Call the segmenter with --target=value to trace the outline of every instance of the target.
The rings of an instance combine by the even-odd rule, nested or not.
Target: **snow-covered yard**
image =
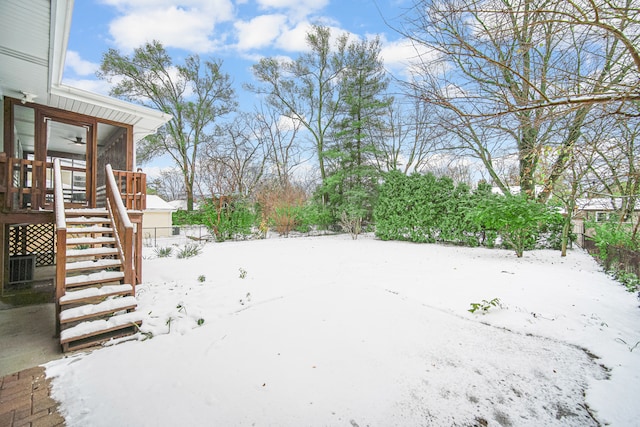
[[[53,396],[60,401],[68,426],[441,426],[460,425],[544,426],[637,425],[640,415],[640,347],[630,350],[640,339],[640,313],[637,297],[606,276],[586,253],[573,249],[565,259],[553,251],[526,252],[520,260],[510,251],[379,241],[368,235],[353,242],[348,235],[206,244],[201,254],[191,259],[155,258],[151,248],[145,248],[144,284],[138,287],[139,308],[146,316],[142,330],[154,338],[128,342],[48,363],[47,374],[53,377]],[[485,314],[469,313],[470,304],[499,298],[503,307],[493,307]]]

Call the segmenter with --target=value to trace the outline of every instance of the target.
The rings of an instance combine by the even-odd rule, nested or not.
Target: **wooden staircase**
[[[62,348],[66,352],[97,345],[113,338],[118,338],[136,333],[142,322],[142,315],[135,311],[137,304],[135,296],[135,274],[133,260],[133,228],[118,192],[114,190],[112,181],[108,186],[107,209],[65,209],[62,195],[57,193],[61,185],[56,185],[54,203],[57,230],[56,283],[57,330]],[[60,180],[59,171],[54,164],[55,181]],[[113,178],[111,169],[107,166],[107,172]]]
[[[137,305],[134,285],[124,282],[124,267],[116,246],[116,238],[108,211],[104,209],[92,209],[88,210],[65,210],[67,228],[65,292],[59,299],[60,342],[64,351],[68,351],[91,346],[110,339],[135,333],[142,320],[140,314],[134,311]]]

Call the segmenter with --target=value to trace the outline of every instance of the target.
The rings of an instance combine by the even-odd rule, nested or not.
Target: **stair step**
[[[81,208],[77,209],[65,209],[65,217],[78,217],[83,216],[87,217],[91,216],[95,217],[100,216],[108,216],[108,212],[107,209],[97,208]]]
[[[68,249],[66,253],[68,259],[72,258],[85,257],[102,257],[107,256],[118,255],[118,249],[110,247],[95,247],[97,248],[77,249]]]
[[[85,347],[105,341],[98,336],[111,332],[126,328],[130,328],[134,325],[139,326],[142,322],[143,315],[139,312],[132,312],[130,313],[125,313],[113,316],[107,319],[102,319],[82,322],[75,326],[62,330],[60,334],[60,342],[66,350]],[[86,341],[80,345],[74,346],[70,345],[70,342],[84,340],[95,336],[96,340]]]
[[[66,292],[59,300],[60,305],[66,305],[79,303],[98,298],[129,294],[133,292],[133,286],[129,284],[123,284],[121,285],[107,285],[100,287],[94,287],[73,291]]]
[[[94,225],[86,227],[77,227],[67,228],[67,234],[80,234],[101,233],[112,233],[114,228]]]
[[[89,270],[104,269],[118,267],[122,266],[122,262],[118,259],[101,259],[97,260],[79,261],[68,263],[66,265],[66,272],[75,272],[85,270]]]
[[[71,224],[75,225],[92,224],[99,224],[110,223],[110,219],[107,217],[94,217],[96,216],[90,217],[81,216],[79,217],[74,217],[66,218],[67,225]]]
[[[67,246],[74,245],[82,245],[105,244],[115,244],[115,237],[76,237],[72,238],[67,238]]]
[[[127,296],[125,297],[121,297],[109,299],[96,304],[88,304],[77,307],[67,309],[60,312],[60,323],[68,323],[106,315],[112,313],[121,311],[134,309],[137,305],[135,297],[131,296]]]
[[[116,271],[101,271],[99,272],[83,275],[72,276],[65,279],[65,287],[74,287],[85,286],[93,284],[101,283],[105,283],[117,281],[124,278],[124,272]]]

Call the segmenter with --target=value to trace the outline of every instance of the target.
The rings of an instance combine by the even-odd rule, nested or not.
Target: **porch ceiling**
[[[26,93],[35,95],[34,102],[40,104],[134,126],[134,141],[154,132],[171,118],[171,116],[152,109],[132,104],[113,98],[81,90],[61,84],[74,0],[0,0],[0,96],[8,96],[20,99]]]

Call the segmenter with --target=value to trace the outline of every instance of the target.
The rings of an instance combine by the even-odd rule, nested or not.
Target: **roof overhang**
[[[153,109],[133,104],[114,98],[75,88],[62,84],[62,79],[74,4],[74,0],[2,0],[0,4],[0,96],[7,96],[86,115],[110,121],[133,125],[135,142],[147,135],[155,133],[157,129],[170,120],[172,116]]]

